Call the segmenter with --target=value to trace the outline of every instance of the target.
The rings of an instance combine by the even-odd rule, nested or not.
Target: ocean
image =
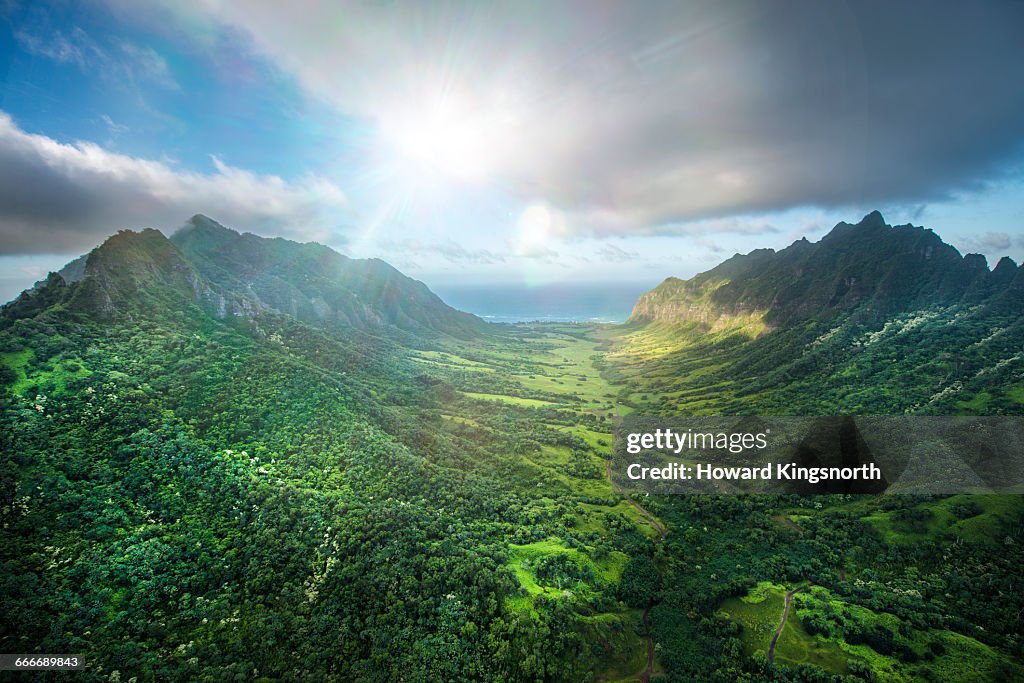
[[[657,285],[653,283],[561,284],[536,286],[516,285],[465,285],[431,286],[432,290],[452,307],[474,314],[491,323],[546,322],[624,323],[629,316],[638,297]]]

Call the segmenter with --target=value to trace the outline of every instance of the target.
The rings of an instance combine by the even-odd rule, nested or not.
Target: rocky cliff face
[[[256,312],[237,297],[229,297],[208,283],[169,240],[157,230],[146,229],[139,232],[122,230],[88,253],[70,262],[58,273],[53,273],[3,308],[3,317],[9,319],[27,316],[59,303],[74,311],[87,314],[102,320],[132,318],[141,314],[172,310],[180,311],[193,306],[204,307],[212,311],[221,310],[224,318],[230,311],[239,314]]]
[[[213,294],[197,272],[159,230],[147,229],[140,232],[120,231],[86,256],[83,265],[80,258],[61,270],[67,284],[79,283],[72,300],[77,306],[107,319],[122,314],[131,315],[138,306],[179,305],[200,301]]]
[[[713,329],[746,326],[758,319],[768,328],[809,319],[826,320],[842,316],[855,316],[866,321],[878,321],[903,312],[934,306],[988,302],[1004,294],[1014,281],[1024,282],[1020,267],[1006,257],[990,272],[984,257],[975,253],[963,256],[929,229],[910,225],[888,226],[879,212],[872,212],[856,225],[841,223],[816,244],[802,239],[781,251],[759,250],[746,255],[737,255],[713,269],[687,280],[670,278],[638,300],[629,321],[637,323],[696,324]]]
[[[484,323],[476,317],[449,307],[422,283],[406,276],[379,259],[358,260],[349,258],[316,243],[302,244],[282,239],[269,239],[230,230],[204,216],[198,215],[170,238],[207,279],[227,291],[243,293],[266,308],[291,316],[308,323],[332,327],[380,327],[388,324],[411,332],[438,331],[468,337],[481,331]]]
[[[1,309],[0,317],[8,321],[30,316],[57,303],[100,319],[133,318],[140,314],[200,312],[222,319],[231,317],[249,320],[262,315],[285,315],[316,326],[361,329],[394,327],[413,332],[439,332],[465,337],[480,333],[486,324],[474,316],[448,307],[422,283],[407,277],[381,260],[351,260],[324,246],[240,234],[202,216],[196,216],[170,240],[157,230],[121,231],[107,239],[101,246],[74,260]]]

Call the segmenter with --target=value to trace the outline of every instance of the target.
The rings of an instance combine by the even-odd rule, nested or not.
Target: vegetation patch
[[[501,394],[495,394],[471,392],[462,392],[467,397],[479,400],[491,401],[527,407],[540,407],[554,405],[551,401],[519,397]]]
[[[785,601],[786,588],[769,582],[761,582],[743,597],[727,599],[721,606],[721,612],[742,626],[741,638],[745,652],[752,657],[757,651],[766,657],[773,635],[781,622]],[[795,666],[806,663],[810,663],[836,673],[848,673],[847,657],[836,644],[816,639],[805,631],[795,610],[791,606],[786,623],[777,641],[775,651],[775,662],[782,665]]]

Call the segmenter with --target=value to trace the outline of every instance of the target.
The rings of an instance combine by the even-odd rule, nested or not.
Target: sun
[[[456,180],[467,182],[480,182],[486,180],[494,171],[503,141],[500,117],[484,112],[476,112],[447,102],[444,106],[433,106],[424,110],[413,106],[384,119],[381,126],[381,133],[392,149],[407,161]]]

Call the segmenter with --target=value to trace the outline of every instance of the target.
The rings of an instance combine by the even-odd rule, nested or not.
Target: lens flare
[[[382,136],[392,149],[406,161],[456,180],[469,183],[479,183],[489,179],[500,162],[501,152],[508,134],[503,116],[499,112],[477,111],[464,104],[447,101],[443,104],[426,108],[406,107],[404,111],[397,111],[382,121],[381,130]]]

